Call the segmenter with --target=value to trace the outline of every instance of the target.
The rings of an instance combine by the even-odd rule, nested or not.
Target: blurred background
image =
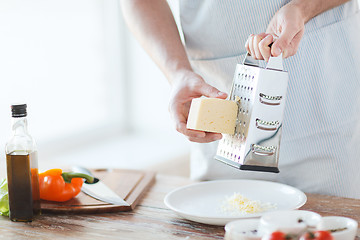
[[[38,143],[40,171],[53,167],[64,167],[74,165],[81,165],[92,168],[116,168],[149,169],[172,174],[188,175],[189,144],[185,137],[176,132],[167,110],[170,90],[169,84],[158,68],[140,46],[124,24],[118,0],[1,0],[0,5],[0,79],[1,83],[0,106],[0,153],[0,173],[3,178],[6,171],[4,147],[11,134],[11,104],[23,102],[28,104],[29,131]],[[178,23],[178,0],[168,0]]]
[[[77,164],[92,168],[116,168],[149,169],[161,172],[165,170],[177,174],[187,174],[189,144],[185,137],[176,132],[167,110],[170,91],[170,87],[166,79],[133,37],[124,23],[118,0],[5,0],[0,2],[0,78],[2,84],[0,98],[0,146],[4,149],[6,142],[11,137],[11,104],[23,102],[28,104],[28,115],[29,131],[37,142],[39,155],[39,167],[41,171],[53,167],[63,167]],[[6,173],[5,154],[3,149],[0,156],[1,170],[2,175]],[[169,3],[178,21],[177,0]],[[177,170],[177,165],[183,166],[183,172]]]

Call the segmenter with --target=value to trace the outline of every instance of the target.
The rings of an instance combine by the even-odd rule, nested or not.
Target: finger
[[[262,33],[255,35],[253,42],[254,52],[255,50],[255,55],[257,60],[262,60],[264,59],[262,55],[261,54],[259,47],[259,44],[261,40],[265,37],[266,37],[267,34],[263,33]]]
[[[249,38],[249,53],[253,58],[257,57],[255,55],[255,53],[253,45],[253,40],[254,36],[252,33]]]
[[[186,136],[190,141],[206,143],[204,142],[210,142],[218,140],[222,138],[222,135],[219,133],[211,133],[187,128],[186,119],[183,114],[179,114],[178,117],[175,117],[176,129],[178,132]]]
[[[259,49],[261,53],[261,54],[266,61],[268,61],[271,55],[271,48],[268,46],[272,43],[273,39],[273,36],[269,34],[264,39],[260,41],[259,45]]]
[[[272,46],[271,51],[272,56],[276,57],[280,55],[282,52],[283,51],[288,48],[289,45],[292,40],[298,32],[295,28],[289,27],[284,27],[284,28],[278,39],[276,40]]]
[[[245,47],[247,52],[250,53],[249,42],[251,38],[252,34],[248,36],[250,37],[247,38],[246,44],[245,42]]]
[[[176,101],[169,103],[169,111],[173,120],[175,124],[175,127],[178,132],[183,134],[187,136],[198,137],[202,137],[206,136],[204,132],[192,130],[188,130],[186,125],[187,123],[187,119],[190,106],[190,103],[183,104],[177,101]]]
[[[256,50],[257,46],[256,35],[254,35],[252,39],[252,51],[253,51],[252,55],[254,59],[258,59],[256,55]]]
[[[182,113],[182,109],[183,111],[181,104],[177,104],[173,109],[174,109],[174,113],[173,115],[175,123],[176,130],[190,139],[197,142],[207,142],[214,141],[220,139],[221,139],[222,135],[217,133],[210,133],[202,131],[187,128],[187,117],[185,117]]]
[[[227,94],[208,84],[204,81],[203,81],[197,89],[201,95],[203,95],[207,97],[221,98],[224,99],[227,97]]]
[[[300,44],[300,42],[304,33],[304,30],[301,30],[301,31],[297,33],[290,43],[290,44],[287,51],[286,48],[283,53],[283,57],[286,58],[295,55],[297,51]]]
[[[194,142],[203,143],[207,143],[219,140],[222,138],[222,134],[218,133],[214,133],[206,132],[206,136],[201,138],[193,137],[188,137],[188,140]]]
[[[191,129],[188,129],[185,122],[181,121],[176,124],[176,130],[180,133],[188,137],[189,138],[203,138],[207,135],[206,134],[204,131],[200,131]]]

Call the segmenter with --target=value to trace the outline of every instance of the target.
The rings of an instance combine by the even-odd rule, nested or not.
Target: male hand
[[[177,131],[185,135],[189,140],[193,142],[206,143],[218,140],[222,138],[222,135],[219,133],[213,133],[187,129],[186,125],[191,102],[192,98],[197,98],[202,96],[225,99],[227,96],[227,94],[222,92],[208,84],[197,74],[191,71],[187,71],[180,74],[172,82],[172,92],[170,97],[169,110],[172,117],[174,119]]]
[[[305,29],[305,19],[300,9],[297,5],[289,3],[284,6],[274,15],[267,28],[266,33],[254,34],[250,35],[245,45],[246,48],[253,58],[260,60],[269,60],[270,56],[278,57],[283,52],[283,59],[292,56],[296,53]],[[274,42],[271,48],[268,46],[273,42]]]

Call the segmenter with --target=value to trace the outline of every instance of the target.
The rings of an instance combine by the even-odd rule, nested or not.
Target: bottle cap
[[[27,110],[26,112],[27,105],[25,104],[13,104],[15,105],[11,105],[12,117],[17,118],[22,117],[26,117],[27,115]]]

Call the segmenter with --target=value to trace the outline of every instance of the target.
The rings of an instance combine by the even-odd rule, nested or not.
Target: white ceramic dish
[[[276,204],[276,207],[268,211],[287,210],[297,209],[305,204],[307,199],[305,194],[301,191],[293,187],[283,184],[273,182],[256,180],[217,180],[215,181],[201,182],[176,189],[166,195],[164,201],[167,207],[174,211],[179,215],[189,220],[207,224],[223,226],[227,223],[234,220],[244,218],[252,218],[262,216],[265,212],[250,214],[235,214],[224,211],[221,207],[226,197],[231,197],[234,193],[238,193],[252,200],[258,200],[264,203]]]
[[[320,230],[328,230],[343,229],[345,230],[333,232],[331,233],[334,238],[334,240],[354,240],[357,232],[358,227],[358,223],[354,220],[350,218],[343,217],[337,216],[329,216],[327,217],[323,217],[319,224],[317,225],[317,229]]]
[[[243,219],[232,221],[226,224],[225,227],[225,240],[261,240],[262,236],[258,231],[259,223],[260,220],[258,218],[255,218],[251,219]]]
[[[322,219],[320,215],[314,212],[302,210],[284,210],[282,211],[277,211],[266,213],[261,217],[258,231],[264,234],[269,234],[275,231],[281,231],[287,234],[295,234],[299,235],[304,232],[305,232],[307,228],[311,228],[315,229]]]

